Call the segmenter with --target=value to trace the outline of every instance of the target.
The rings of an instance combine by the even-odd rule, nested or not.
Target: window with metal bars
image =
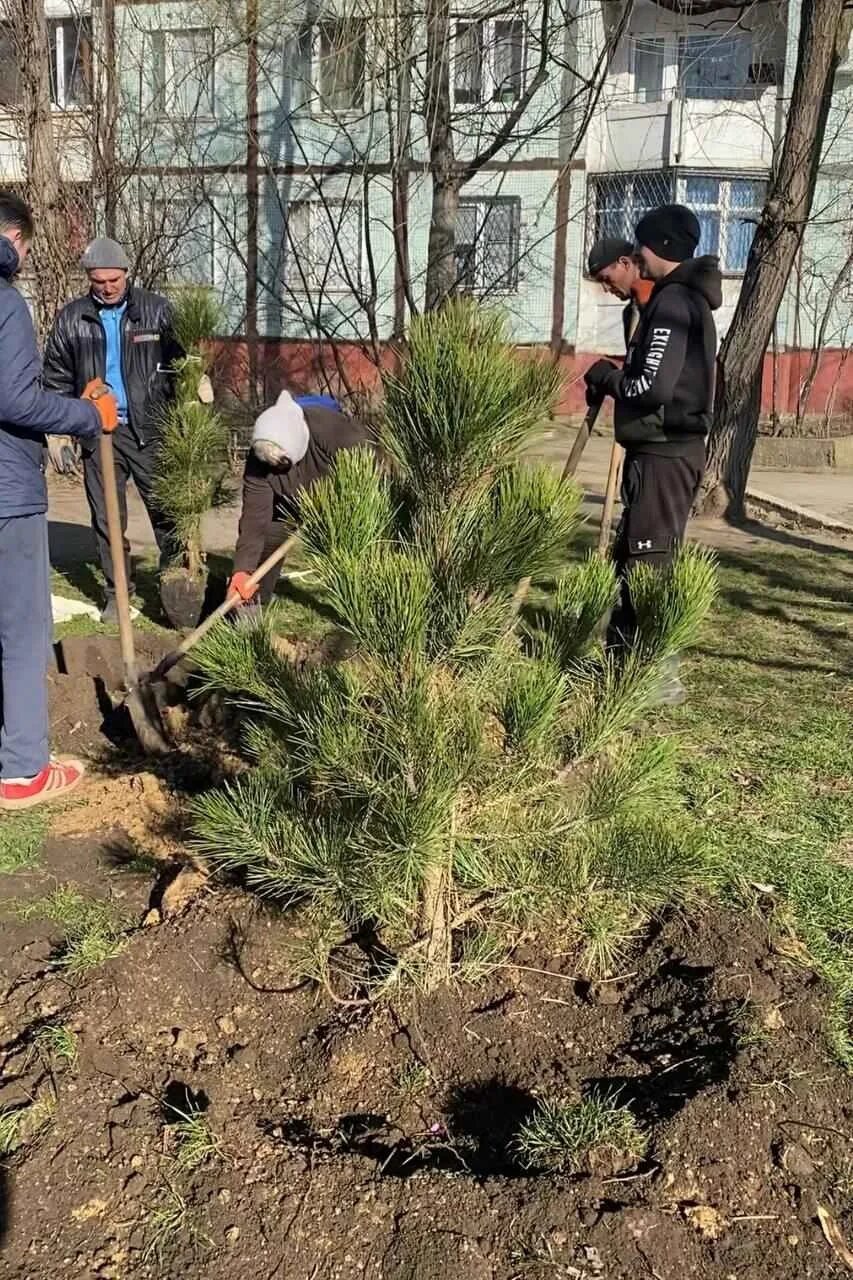
[[[636,226],[645,213],[662,204],[678,202],[692,209],[700,223],[701,235],[698,253],[719,256],[721,270],[726,274],[739,274],[744,271],[749,250],[764,201],[766,186],[765,180],[736,175],[696,174],[657,171],[628,174],[599,174],[591,177],[587,223],[587,248],[604,235],[633,240]]]
[[[518,289],[521,227],[521,197],[462,198],[459,203],[456,233],[456,263],[458,288],[465,292],[480,294],[493,292],[506,293]]]

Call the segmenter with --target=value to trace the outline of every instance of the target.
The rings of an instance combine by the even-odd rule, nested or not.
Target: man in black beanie
[[[705,440],[712,418],[717,338],[712,312],[722,304],[721,277],[716,257],[694,257],[700,238],[700,226],[694,214],[684,206],[664,205],[643,216],[635,231],[636,251],[643,275],[654,284],[621,369],[608,360],[597,360],[586,373],[588,402],[595,403],[607,395],[613,396],[615,438],[625,449],[621,496],[623,511],[614,546],[614,559],[623,582],[622,599],[611,620],[610,643],[630,644],[636,623],[627,584],[631,568],[640,563],[667,566],[681,542],[705,467]],[[685,696],[674,661],[660,701],[679,702]]]

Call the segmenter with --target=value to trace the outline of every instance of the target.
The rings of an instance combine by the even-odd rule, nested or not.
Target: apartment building
[[[89,16],[74,0],[47,0],[51,91],[63,178],[94,190],[89,224],[101,231],[106,221],[133,246],[146,280],[210,285],[222,300],[229,334],[254,352],[256,375],[311,380],[329,348],[361,372],[425,297],[436,192],[425,119],[430,111],[429,48],[422,25],[370,0],[304,7],[279,0],[168,0],[158,3],[106,3]],[[519,343],[562,349],[569,366],[621,347],[620,307],[584,275],[586,251],[597,234],[629,234],[644,210],[669,199],[690,204],[703,226],[700,251],[719,255],[725,280],[721,330],[730,320],[789,99],[796,57],[798,7],[775,0],[692,19],[647,0],[637,0],[601,79],[602,51],[620,19],[618,5],[585,1],[544,16],[540,0],[495,12],[462,0],[449,25],[445,62],[455,159],[470,166],[456,209],[456,275],[461,287],[507,308]],[[812,224],[778,321],[768,396],[785,412],[813,347],[825,347],[815,391],[842,408],[853,391],[848,369],[853,230],[850,108],[853,102],[849,61],[839,75]],[[7,181],[25,178],[24,156],[15,121],[16,81],[13,33],[0,25],[0,141],[0,170]],[[104,159],[104,100],[113,101],[111,209],[105,209],[98,179]]]

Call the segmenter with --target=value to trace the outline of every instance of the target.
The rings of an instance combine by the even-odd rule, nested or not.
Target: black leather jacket
[[[175,389],[174,362],[185,354],[175,338],[170,303],[160,295],[132,286],[127,292],[127,309],[124,316],[122,360],[129,415],[129,428],[139,446],[143,446],[158,436],[163,408],[173,397]],[[99,316],[99,305],[90,294],[69,303],[59,312],[46,342],[44,356],[43,387],[76,398],[93,378],[106,378],[106,340]]]

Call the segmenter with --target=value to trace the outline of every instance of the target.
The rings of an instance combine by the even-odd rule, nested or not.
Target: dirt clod
[[[207,883],[208,877],[206,873],[196,868],[188,867],[182,869],[179,873],[163,892],[160,908],[161,913],[164,919],[179,915],[201,891]]]

